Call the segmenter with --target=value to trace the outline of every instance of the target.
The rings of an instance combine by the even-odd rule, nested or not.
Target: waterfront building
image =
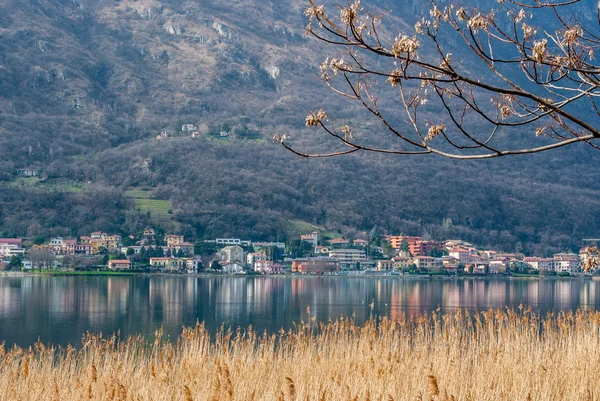
[[[306,258],[294,259],[292,262],[292,272],[305,273],[314,273],[318,274],[338,272],[340,271],[340,262],[336,259],[328,257],[315,257],[313,258]]]
[[[112,270],[126,270],[131,269],[131,262],[128,260],[124,260],[112,259],[114,260],[109,260],[108,264],[108,268]]]
[[[366,252],[365,250],[353,249],[334,249],[329,251],[329,257],[337,259],[339,261],[342,268],[352,268],[358,263],[367,262]]]

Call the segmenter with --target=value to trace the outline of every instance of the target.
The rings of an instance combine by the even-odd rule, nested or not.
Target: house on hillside
[[[318,255],[321,254],[328,254],[329,252],[329,248],[324,246],[315,246],[314,249],[314,253]]]
[[[330,245],[335,248],[338,247],[344,247],[348,245],[349,243],[349,241],[343,238],[335,238],[330,241]]]
[[[26,168],[24,169],[18,169],[17,171],[17,175],[21,177],[38,177],[39,175],[39,169],[31,168]]]
[[[176,244],[171,247],[172,254],[178,254],[180,250],[184,254],[182,255],[190,256],[194,254],[194,244],[186,242],[182,242],[177,244]]]
[[[309,234],[301,235],[300,238],[301,241],[311,243],[314,247],[318,245],[319,239],[319,234],[317,231],[313,231],[313,232]]]
[[[186,133],[196,131],[198,130],[198,127],[193,124],[182,124],[181,129],[181,131]]]
[[[148,227],[144,229],[142,236],[146,241],[154,243],[156,233],[154,229],[150,227]]]

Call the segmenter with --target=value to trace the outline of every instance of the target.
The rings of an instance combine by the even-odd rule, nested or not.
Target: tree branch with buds
[[[417,22],[411,32],[400,32],[396,37],[386,40],[382,27],[382,17],[365,11],[358,0],[341,8],[337,18],[312,0],[308,0],[306,34],[341,51],[342,56],[327,59],[320,67],[321,78],[329,88],[349,101],[357,102],[396,142],[385,147],[346,124],[339,128],[334,127],[323,110],[310,113],[305,126],[322,130],[338,144],[324,152],[304,152],[297,150],[283,134],[273,137],[287,149],[303,157],[332,157],[360,151],[403,155],[434,154],[457,159],[484,159],[510,155],[535,153],[579,143],[587,144],[598,149],[600,112],[597,104],[600,93],[600,66],[593,60],[600,43],[599,27],[582,22],[575,12],[580,1],[507,0],[498,2],[494,10],[485,11],[453,4],[442,7],[432,0],[429,15]],[[387,101],[393,104],[393,111],[381,105]]]

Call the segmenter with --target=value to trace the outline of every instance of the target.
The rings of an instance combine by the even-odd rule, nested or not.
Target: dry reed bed
[[[250,330],[221,333],[211,338],[202,325],[186,329],[176,343],[148,342],[138,336],[119,341],[115,338],[87,335],[78,349],[45,348],[41,343],[30,349],[0,349],[0,400],[7,400],[224,400],[474,400],[600,400],[600,313],[583,311],[540,317],[528,310],[495,310],[470,315],[466,311],[443,315],[435,313],[412,319],[374,319],[361,326],[345,319],[320,325],[309,319],[292,330],[271,335],[260,334]]]

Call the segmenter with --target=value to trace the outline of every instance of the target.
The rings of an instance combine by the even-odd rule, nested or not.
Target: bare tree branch
[[[309,114],[305,125],[321,129],[344,148],[315,153],[297,150],[284,134],[274,136],[285,148],[302,157],[333,157],[361,151],[403,155],[434,154],[457,159],[481,159],[546,151],[582,142],[596,148],[600,133],[597,127],[600,116],[595,100],[600,94],[600,66],[593,61],[600,44],[597,27],[584,26],[574,11],[581,1],[506,0],[500,3],[501,13],[487,12],[454,4],[442,7],[432,0],[429,16],[420,20],[412,31],[387,39],[380,32],[381,16],[365,11],[358,0],[341,7],[339,21],[313,0],[308,0],[306,14],[309,18],[306,34],[342,51],[344,55],[327,59],[320,67],[321,77],[328,87],[343,97],[356,102],[398,141],[398,146],[380,147],[374,134],[354,135],[353,128],[345,125],[339,131],[326,123],[327,115],[323,110]],[[394,107],[393,116],[384,105],[392,99],[402,108]],[[448,35],[455,35],[457,45],[449,46]],[[461,53],[458,61],[453,57],[452,51]],[[547,29],[550,20],[555,27],[553,31]]]

